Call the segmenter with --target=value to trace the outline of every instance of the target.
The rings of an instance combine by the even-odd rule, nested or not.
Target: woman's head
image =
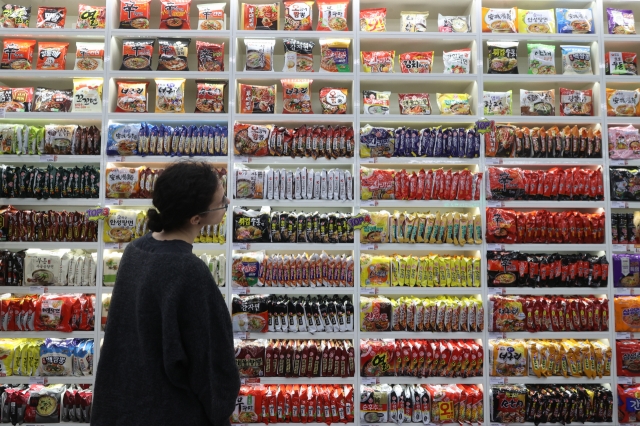
[[[173,164],[165,169],[155,183],[153,198],[153,204],[155,208],[148,211],[149,229],[155,232],[163,231],[168,232],[190,226],[198,226],[213,225],[219,223],[224,216],[226,209],[219,207],[224,207],[227,202],[221,180],[211,165],[203,162],[186,161]]]

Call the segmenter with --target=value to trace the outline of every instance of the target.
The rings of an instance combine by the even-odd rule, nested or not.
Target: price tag
[[[240,157],[235,157],[237,162],[242,163],[249,163],[251,162],[251,158],[246,156],[238,156]]]
[[[125,248],[128,243],[105,243],[105,249],[121,249]]]
[[[244,340],[248,339],[248,333],[244,332],[234,332],[233,335],[234,339],[239,339]]]
[[[6,108],[0,108],[0,118],[5,118],[6,114]]]
[[[487,201],[487,206],[490,207],[504,207],[504,202],[500,201]]]
[[[502,377],[490,377],[490,384],[495,385],[502,384],[506,384],[507,382],[506,378]]]
[[[36,376],[31,376],[33,377],[29,377],[29,384],[38,384],[43,385],[47,384],[47,379],[46,377]]]
[[[616,335],[616,339],[620,340],[624,340],[632,338],[631,337],[631,333],[627,332],[617,332]]]
[[[46,426],[43,424],[24,424],[27,426]]]
[[[241,288],[232,288],[232,293],[235,294],[249,294],[249,288],[245,288],[243,287]]]
[[[504,250],[504,245],[498,244],[487,244],[487,250],[492,251],[500,251]]]
[[[611,208],[628,208],[628,204],[626,202],[622,201],[612,201],[611,204]]]
[[[485,161],[486,164],[491,165],[497,165],[502,164],[502,159],[500,158],[486,158]]]
[[[374,377],[363,377],[365,378],[361,378],[361,384],[367,385],[371,385],[376,384],[379,382],[379,379]]]
[[[626,377],[618,376],[617,380],[618,384],[632,384],[632,378],[630,377]]]
[[[360,246],[360,250],[362,251],[366,251],[377,250],[377,248],[378,248],[376,244],[361,244]]]
[[[506,338],[505,333],[501,332],[489,332],[489,337],[495,339],[501,339]]]
[[[57,155],[40,155],[40,161],[43,162],[56,162],[58,158],[57,159]]]
[[[626,288],[615,288],[615,293],[618,295],[632,295],[632,289]]]
[[[377,157],[373,157],[371,158],[361,158],[360,161],[361,164],[372,164],[377,163]]]
[[[490,426],[507,426],[506,424],[502,423],[490,423]]]
[[[360,289],[360,293],[362,294],[369,295],[377,294],[377,288],[369,287],[361,287]]]
[[[235,250],[248,250],[249,248],[249,244],[245,243],[233,243],[232,248]]]
[[[627,165],[627,161],[625,160],[610,160],[610,165],[613,166],[625,166]]]
[[[122,199],[106,199],[105,202],[106,205],[122,205],[123,201]]]
[[[125,161],[125,157],[123,156],[108,156],[107,158],[107,162],[121,162]]]
[[[612,246],[612,250],[618,252],[624,252],[628,251],[628,249],[627,245],[621,244],[613,244]]]
[[[506,288],[500,287],[497,287],[493,288],[488,288],[488,294],[506,294]]]
[[[378,200],[361,200],[361,205],[363,206],[370,207],[374,207],[378,206]]]
[[[30,285],[29,290],[31,293],[40,294],[46,293],[48,292],[48,288],[47,287],[39,286],[31,286]]]
[[[241,384],[245,385],[246,384],[259,384],[260,382],[260,378],[245,378],[241,379]]]

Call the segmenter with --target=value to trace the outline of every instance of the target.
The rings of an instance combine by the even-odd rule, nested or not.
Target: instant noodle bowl
[[[517,54],[518,42],[487,42],[488,52],[488,74],[518,74],[517,59]]]
[[[520,101],[521,115],[525,116],[551,116],[555,115],[555,90],[531,91],[520,89]]]
[[[470,95],[466,94],[443,94],[437,93],[437,100],[441,115],[471,115]]]
[[[159,38],[158,41],[159,46],[158,71],[189,71],[187,58],[188,54],[188,48],[191,40],[190,38],[170,39]]]
[[[313,80],[293,80],[283,79],[281,82],[283,89],[283,114],[313,114],[311,105],[310,86]]]
[[[66,56],[69,44],[70,43],[50,42],[40,42],[38,45],[38,54],[37,58],[36,69],[43,70],[65,70],[66,62]]]
[[[34,91],[34,101],[33,112],[71,112],[71,107],[73,98],[73,94],[71,90],[66,90],[50,89],[39,87]]]
[[[40,28],[61,29],[65,27],[66,17],[67,12],[65,7],[58,7],[42,6],[38,8],[38,13],[36,27]]]
[[[120,0],[120,17],[119,28],[134,29],[149,29],[150,15],[150,6],[151,0]]]
[[[187,30],[191,30],[190,21],[190,12],[191,0],[161,0],[160,17],[160,29],[181,30],[179,29]]]
[[[556,8],[557,33],[588,34],[594,34],[594,29],[593,15],[591,9],[574,9]]]
[[[273,129],[273,125],[260,125],[237,123],[234,126],[234,154],[244,156],[266,156],[269,152],[268,147],[269,137]]]
[[[517,8],[502,9],[482,7],[482,32],[505,33],[518,33],[517,18]]]
[[[576,90],[560,88],[560,116],[593,116],[593,98],[591,89],[585,90]]]
[[[268,86],[256,86],[244,84],[239,84],[238,90],[240,114],[261,113],[274,113],[276,90],[277,90],[276,85]]]
[[[224,71],[224,43],[219,44],[200,41],[196,41],[196,45],[198,64],[198,71],[202,71],[215,72]]]
[[[423,12],[405,11],[401,11],[400,30],[402,32],[427,32],[427,19],[429,15],[428,11]]]
[[[14,4],[5,4],[0,9],[0,27],[5,28],[29,28],[31,10],[31,6],[25,6]]]
[[[98,43],[76,42],[76,55],[74,67],[74,70],[87,71],[99,71],[103,70],[104,54],[104,43]]]
[[[103,237],[105,242],[118,243],[131,242],[136,238],[135,231],[137,220],[139,215],[143,214],[143,212],[139,210],[125,210],[111,209],[108,216],[105,221],[104,228],[104,233]]]
[[[616,296],[614,299],[615,325],[615,332],[634,332],[640,330],[640,297],[636,296]]]
[[[211,31],[215,31],[224,30],[226,27],[226,12],[225,14],[226,3],[212,3],[208,4],[197,4],[198,12],[198,30]]]
[[[184,98],[184,91],[185,79],[155,79],[156,89],[155,113],[185,113]]]
[[[635,22],[634,15],[632,10],[607,8],[607,17],[609,34],[636,34],[635,27]]]
[[[399,54],[399,60],[400,68],[402,73],[431,73],[433,62],[434,51],[428,52],[412,52]]]
[[[268,40],[246,39],[244,41],[246,46],[245,71],[273,71],[273,53],[275,44],[275,40]]]
[[[394,67],[395,51],[361,51],[361,60],[364,73],[394,73]]]
[[[465,48],[448,52],[443,52],[444,74],[468,74],[470,69],[471,52],[469,48]]]
[[[518,31],[521,33],[530,33],[534,34],[547,33],[555,33],[556,28],[555,19],[555,14],[553,9],[535,10],[530,10],[518,9]]]
[[[637,75],[637,54],[632,52],[607,52],[605,55],[605,75]]]
[[[125,39],[122,43],[122,52],[123,50],[122,63],[120,69],[122,70],[151,71],[151,61],[153,54],[153,50],[155,39]]]
[[[218,82],[196,81],[197,91],[195,113],[224,113],[224,93],[226,82]]]
[[[398,98],[400,114],[405,115],[431,115],[431,107],[428,93],[408,93],[406,94],[398,94]]]
[[[563,74],[579,74],[584,75],[593,73],[591,65],[590,50],[589,46],[573,46],[561,45],[562,53]]]
[[[125,81],[117,81],[116,84],[117,91],[116,108],[115,112],[144,113],[148,112],[147,105],[148,99],[147,94],[148,82],[141,82],[135,81],[131,82]]]
[[[98,113],[102,112],[102,89],[103,83],[102,79],[74,79],[74,88],[71,112],[78,113]]]
[[[388,115],[390,112],[390,100],[391,92],[387,91],[378,91],[365,90],[363,93],[363,104],[364,114],[381,115]]]
[[[348,31],[348,26],[347,15],[349,0],[318,0],[317,5],[318,3],[319,16],[316,31]]]
[[[348,88],[322,88],[320,91],[320,100],[324,114],[346,114],[347,110],[347,102]]]
[[[628,116],[626,117],[640,116],[639,98],[640,94],[640,89],[632,90],[619,90],[607,88],[606,90],[607,102],[607,115],[610,116]]]
[[[280,12],[279,3],[267,4],[250,4],[242,3],[241,12],[241,26],[243,30],[278,30],[279,12]]]
[[[284,31],[312,31],[313,11],[313,7],[314,1],[301,1],[292,0],[284,2],[285,14]]]
[[[95,6],[91,6],[79,3],[78,16],[76,24],[76,29],[104,29],[106,25],[106,7]]]
[[[387,8],[377,8],[375,9],[366,9],[360,11],[360,31],[369,32],[386,32],[386,20]]]
[[[527,44],[529,64],[528,73],[530,74],[543,75],[556,74],[555,61],[555,46],[551,45],[537,44]]]
[[[283,72],[314,72],[313,63],[313,56],[312,51],[315,45],[314,41],[302,41],[294,39],[283,39],[283,43],[285,52]]]
[[[464,16],[445,16],[438,13],[438,31],[443,32],[466,33],[471,32],[471,23],[470,15]]]
[[[512,91],[502,92],[491,92],[483,91],[484,113],[486,115],[512,115]]]
[[[321,53],[320,72],[352,72],[349,63],[349,47],[351,40],[349,39],[320,39]]]
[[[1,69],[28,70],[32,69],[31,64],[33,58],[33,54],[36,42],[35,40],[11,39],[4,39],[3,44],[3,52],[2,61],[0,65]]]

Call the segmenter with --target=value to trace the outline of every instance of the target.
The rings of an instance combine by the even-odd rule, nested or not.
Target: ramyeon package
[[[528,58],[529,62],[528,73],[538,75],[545,75],[556,74],[555,61],[555,45],[547,45],[536,43],[533,44],[527,44]]]
[[[386,22],[387,8],[377,8],[375,9],[366,9],[360,11],[360,31],[367,32],[386,32]]]
[[[349,50],[351,39],[320,39],[321,55],[320,72],[351,72],[350,61],[350,54]]]
[[[102,79],[73,79],[74,86],[73,99],[71,112],[76,113],[98,113],[102,112],[102,91],[103,83]]]
[[[225,47],[224,43],[213,43],[202,41],[196,41],[196,50],[198,62],[198,71],[220,72],[224,70],[224,57]]]
[[[106,7],[98,6],[92,6],[83,4],[79,4],[78,11],[78,16],[76,25],[76,29],[105,29],[106,23]]]
[[[427,32],[427,19],[429,15],[428,11],[423,12],[405,11],[401,11],[401,19],[400,32]]]
[[[284,65],[283,72],[313,72],[313,54],[312,52],[315,45],[314,41],[302,41],[294,39],[286,38],[283,42],[285,54],[284,57]]]
[[[517,9],[516,7],[504,9],[483,7],[482,10],[482,32],[503,33],[518,33],[517,20]]]
[[[155,113],[185,113],[184,96],[185,79],[179,78],[175,78],[173,79],[155,79],[156,87],[156,92]]]
[[[471,32],[471,22],[470,15],[464,16],[445,16],[441,14],[438,14],[438,31],[441,32],[466,33]]]
[[[208,4],[197,4],[198,12],[198,30],[211,31],[218,31],[226,29],[226,12],[225,14],[226,3],[212,3]]]
[[[117,96],[116,105],[116,112],[140,113],[144,113],[148,112],[147,108],[148,100],[147,90],[149,82],[131,81],[116,81]]]
[[[24,6],[16,4],[4,4],[0,9],[0,27],[5,28],[29,28],[31,10],[31,6]]]
[[[161,5],[160,10],[160,29],[179,30],[191,30],[190,19],[190,14],[191,0],[160,0]]]
[[[556,8],[557,31],[558,33],[579,34],[594,34],[594,23],[592,9],[576,9]]]
[[[275,40],[244,39],[246,50],[245,67],[244,71],[274,71],[273,66],[273,53],[275,44]]]
[[[428,93],[410,93],[404,94],[400,93],[398,96],[399,107],[401,115],[430,115],[432,110],[431,109],[430,101]]]
[[[616,116],[631,117],[640,116],[640,89],[632,90],[619,90],[608,88],[606,89],[607,107],[607,116]]]
[[[65,7],[60,7],[42,6],[38,8],[38,14],[36,28],[62,29],[65,27],[66,17],[67,11]]]
[[[361,60],[364,73],[394,73],[395,51],[361,51]]]
[[[390,112],[390,102],[391,92],[387,91],[381,91],[365,90],[363,93],[363,106],[364,114],[369,115],[388,115]]]
[[[577,90],[560,88],[560,116],[593,116],[593,92],[591,89],[583,90]]]
[[[589,75],[593,74],[590,55],[591,54],[589,46],[579,46],[561,45],[562,53],[562,58],[563,74],[572,74]]]
[[[637,54],[632,52],[605,52],[605,75],[637,75]]]
[[[104,54],[104,43],[76,42],[76,56],[74,70],[87,71],[99,71],[103,70]]]
[[[615,34],[630,35],[636,34],[634,14],[632,10],[607,8],[607,17],[609,34]]]
[[[318,0],[317,2],[319,15],[317,24],[316,31],[348,31],[348,8],[349,0]]]
[[[150,6],[151,0],[120,0],[120,17],[119,28],[130,29],[149,29],[151,10]]]
[[[469,74],[470,70],[471,58],[471,51],[469,48],[465,48],[447,52],[443,52],[444,74]]]
[[[242,3],[240,11],[241,13],[241,30],[257,30],[261,31],[268,30],[279,30],[278,25],[280,10],[279,3],[265,4],[252,4]]]
[[[483,91],[484,115],[512,115],[512,91],[510,90],[506,92],[493,92]]]
[[[284,31],[312,31],[313,9],[314,1],[310,0],[306,1],[293,0],[284,1]]]
[[[437,100],[441,115],[471,115],[471,110],[470,95],[466,94],[443,94],[437,93]]]
[[[517,59],[518,42],[487,42],[488,54],[488,74],[518,74]]]
[[[522,89],[520,89],[520,99],[521,115],[526,116],[551,116],[555,115],[555,90],[530,91]]]
[[[191,39],[189,38],[158,38],[159,50],[158,64],[157,71],[188,71],[188,61],[187,61],[189,46]]]
[[[399,54],[398,58],[400,67],[402,73],[431,73],[433,64],[434,52],[430,51],[428,52],[411,52]]]
[[[530,33],[534,34],[549,33],[555,33],[556,27],[554,9],[532,10],[518,9],[518,31],[521,33]]]

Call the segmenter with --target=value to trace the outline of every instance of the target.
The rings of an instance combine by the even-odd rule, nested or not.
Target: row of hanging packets
[[[42,149],[38,148],[44,145],[44,138],[45,134],[44,127],[31,126],[19,124],[5,124],[0,126],[0,154],[13,154],[32,155],[42,153]]]
[[[138,148],[138,154],[143,156],[147,155],[184,156],[226,156],[228,152],[228,146],[227,127],[218,125],[212,126],[207,125],[199,126],[194,125],[173,127],[169,126],[148,124],[143,122],[140,129]]]
[[[275,170],[268,168],[265,177],[265,190],[264,199],[285,200],[301,199],[316,200],[334,200],[338,201],[353,200],[353,179],[349,170],[335,169],[316,171],[303,167],[302,169],[297,168],[295,172],[283,169]]]
[[[212,276],[218,287],[225,287],[226,271],[226,258],[224,254],[216,255],[218,256],[205,254],[199,256],[201,260],[205,263],[211,272]]]

